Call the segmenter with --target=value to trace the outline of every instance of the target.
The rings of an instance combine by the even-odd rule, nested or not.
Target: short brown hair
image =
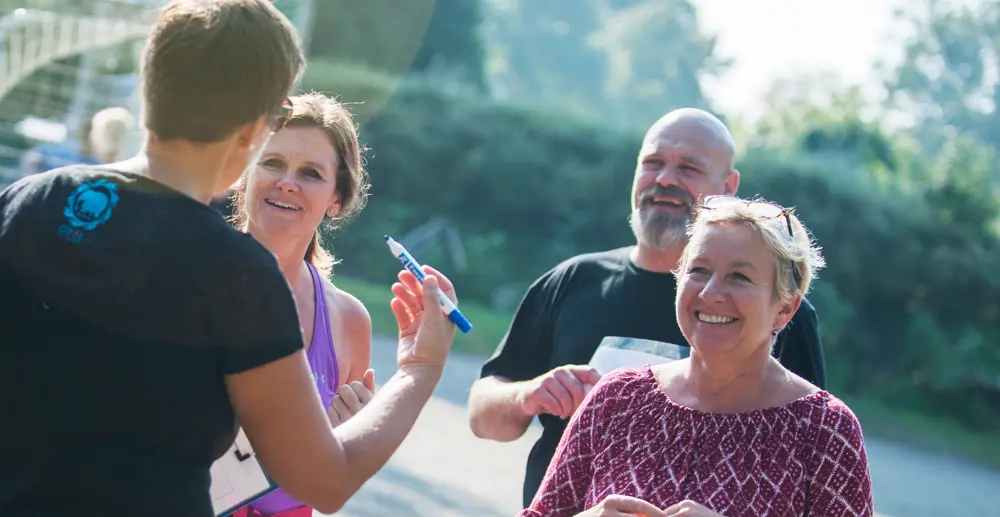
[[[305,60],[294,26],[267,0],[172,0],[161,10],[146,44],[142,58],[143,116],[147,130],[162,140],[181,139],[204,143],[217,142],[229,136],[240,127],[268,114],[277,114],[284,100],[301,75]]]
[[[360,212],[366,204],[370,185],[363,164],[364,150],[359,142],[356,126],[350,112],[341,102],[318,93],[311,93],[290,98],[293,108],[288,116],[277,120],[274,128],[275,132],[287,127],[316,127],[325,133],[334,149],[337,159],[335,178],[335,186],[341,208],[337,216],[325,219],[324,226],[330,229],[339,229]],[[325,276],[329,276],[335,263],[333,255],[322,246],[321,227],[314,234],[304,258]],[[234,204],[232,221],[240,231],[247,231],[249,215],[245,204],[245,188],[237,188],[234,194]],[[239,182],[240,187],[246,187],[246,175]]]

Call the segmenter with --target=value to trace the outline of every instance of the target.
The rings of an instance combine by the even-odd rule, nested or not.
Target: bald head
[[[682,108],[667,113],[655,122],[648,130],[643,141],[644,146],[659,140],[675,140],[670,135],[682,135],[686,138],[698,139],[702,145],[715,149],[728,156],[729,169],[734,168],[735,148],[734,140],[729,130],[724,123],[715,116],[703,110],[695,108]]]
[[[639,243],[652,249],[669,250],[684,244],[687,225],[692,219],[698,202],[706,196],[722,194],[735,194],[739,184],[739,173],[734,168],[735,145],[728,128],[716,117],[702,110],[691,108],[674,110],[663,116],[650,127],[645,136],[639,154],[632,192],[632,213],[630,223]]]

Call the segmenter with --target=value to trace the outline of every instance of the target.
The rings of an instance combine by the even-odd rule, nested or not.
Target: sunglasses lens
[[[739,203],[740,201],[734,197],[721,195],[712,195],[704,198],[702,205],[709,208],[717,208],[735,203]]]

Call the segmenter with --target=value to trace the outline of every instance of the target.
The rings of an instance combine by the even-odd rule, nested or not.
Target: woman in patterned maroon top
[[[827,517],[872,516],[874,512],[870,478],[860,423],[842,401],[783,368],[769,353],[775,337],[791,319],[823,261],[806,228],[790,211],[766,202],[714,196],[701,206],[677,271],[676,318],[692,350],[690,358],[652,367],[617,370],[605,376],[592,390],[573,417],[531,505],[520,517],[709,516],[739,517],[792,516]]]

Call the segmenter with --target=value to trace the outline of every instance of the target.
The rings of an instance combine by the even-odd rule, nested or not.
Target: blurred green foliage
[[[1000,242],[992,229],[997,217],[996,198],[984,194],[978,179],[991,173],[996,162],[982,146],[955,140],[952,151],[929,161],[906,155],[907,147],[884,137],[885,157],[910,176],[927,179],[927,189],[912,189],[912,182],[879,180],[849,144],[838,154],[805,146],[789,152],[753,146],[739,159],[743,194],[757,194],[796,209],[824,249],[829,265],[811,299],[817,304],[834,384],[846,393],[881,393],[887,400],[962,419],[967,425],[998,429],[997,392],[988,388],[1000,375],[999,325],[1000,305]],[[302,86],[342,96],[359,116],[361,138],[371,149],[367,161],[373,184],[371,203],[352,228],[331,237],[332,248],[343,261],[336,272],[377,282],[391,282],[398,267],[385,250],[382,234],[400,235],[440,217],[459,230],[468,265],[461,271],[443,240],[418,255],[419,260],[442,267],[461,287],[463,296],[509,312],[529,282],[558,262],[574,254],[629,244],[633,240],[627,224],[628,196],[641,132],[612,130],[589,118],[498,103],[461,84],[426,77],[402,79],[345,64],[313,63]]]
[[[342,263],[336,273],[384,284],[393,280],[398,267],[386,251],[381,235],[408,236],[418,229],[428,230],[416,257],[447,272],[460,286],[463,297],[509,314],[532,279],[571,255],[629,244],[628,197],[640,136],[646,124],[673,107],[712,107],[702,91],[701,78],[720,75],[729,63],[715,54],[715,38],[699,30],[695,3],[685,0],[365,0],[314,0],[309,45],[311,62],[301,89],[337,94],[356,113],[373,183],[371,203],[352,228],[329,238]],[[766,99],[765,117],[739,138],[743,195],[757,194],[795,208],[823,247],[829,263],[811,297],[819,311],[833,388],[846,394],[877,394],[885,403],[953,417],[978,430],[1000,432],[1000,258],[997,231],[1000,212],[1000,79],[1000,0],[965,3],[919,0],[898,15],[911,30],[903,44],[903,59],[885,73],[888,102],[874,110],[860,90],[825,76],[777,81]],[[79,58],[69,58],[35,73],[4,100],[0,118],[10,124],[38,110],[37,98],[45,98],[53,114],[65,111]],[[21,6],[88,14],[118,3],[107,0],[0,0],[0,15]],[[110,49],[101,74],[127,73],[130,48]],[[905,124],[889,124],[889,109],[907,116]],[[39,97],[59,80],[68,83]]]
[[[313,0],[312,26],[308,43],[308,51],[311,58],[326,60],[349,60],[376,70],[397,74],[409,72],[421,73],[450,74],[481,89],[485,88],[484,63],[484,46],[479,29],[482,22],[481,2],[477,0],[412,0],[405,2],[390,0],[366,0],[362,2],[342,0]]]

